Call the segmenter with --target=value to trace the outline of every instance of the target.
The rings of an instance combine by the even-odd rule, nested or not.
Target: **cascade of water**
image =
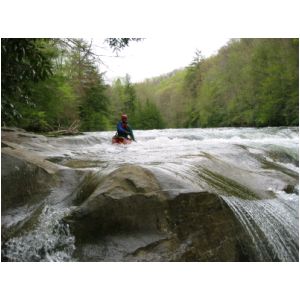
[[[28,232],[23,235],[10,239],[6,244],[2,252],[2,258],[9,261],[70,261],[72,258],[72,254],[75,249],[75,238],[70,233],[70,231],[67,225],[61,222],[62,217],[63,217],[69,209],[58,209],[53,206],[46,205],[43,210],[39,218],[37,227],[33,230]]]
[[[243,200],[231,197],[225,197],[224,199],[235,214],[237,218],[250,237],[255,248],[255,256],[254,260],[263,261],[299,261],[299,230],[298,207],[298,195],[294,194],[287,194],[283,192],[277,194],[277,199],[251,200]]]

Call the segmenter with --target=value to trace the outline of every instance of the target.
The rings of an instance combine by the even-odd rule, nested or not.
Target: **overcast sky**
[[[167,37],[165,38],[146,38],[140,42],[132,42],[130,46],[121,51],[118,57],[109,57],[114,55],[109,47],[104,45],[102,39],[93,39],[97,53],[104,56],[101,57],[105,65],[100,66],[101,71],[106,72],[105,79],[109,84],[115,79],[119,77],[124,77],[128,72],[132,82],[139,82],[149,78],[161,75],[186,66],[191,62],[194,56],[196,49],[199,49],[206,58],[218,52],[218,49],[227,44],[230,38],[211,38],[199,37],[179,38]]]

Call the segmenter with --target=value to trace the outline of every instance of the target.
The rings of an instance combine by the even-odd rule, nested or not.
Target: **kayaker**
[[[121,119],[117,124],[117,133],[118,137],[123,137],[127,139],[128,139],[128,135],[134,142],[135,140],[132,129],[131,128],[128,123],[128,118],[126,114],[122,114]]]

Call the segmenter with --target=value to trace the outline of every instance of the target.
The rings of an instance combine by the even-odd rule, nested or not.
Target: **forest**
[[[232,39],[213,56],[205,58],[198,49],[189,65],[182,69],[137,83],[132,83],[129,74],[124,78],[117,79],[111,84],[104,83],[104,75],[101,71],[101,57],[93,52],[92,43],[83,39],[15,39],[3,38],[1,44],[1,124],[5,126],[14,126],[37,132],[51,132],[71,128],[83,131],[95,131],[114,130],[117,121],[122,113],[127,113],[133,129],[152,129],[169,128],[251,126],[259,127],[266,126],[299,126],[299,39],[294,38],[274,39]],[[117,53],[134,42],[142,42],[141,39],[119,38],[106,39],[107,44]]]

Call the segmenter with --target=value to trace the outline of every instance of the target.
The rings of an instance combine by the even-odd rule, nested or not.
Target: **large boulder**
[[[139,166],[128,165],[124,165],[107,176],[101,179],[97,187],[89,197],[68,216],[64,219],[70,225],[77,238],[85,240],[91,239],[95,236],[127,231],[161,231],[165,226],[165,217],[164,212],[167,205],[163,200],[165,196],[160,189],[159,183],[151,172]]]
[[[222,198],[214,194],[206,192],[192,192],[180,194],[173,199],[167,199],[168,207],[168,229],[172,234],[168,237],[160,240],[138,249],[126,257],[127,260],[134,261],[239,261],[244,259],[244,254],[242,250],[240,238],[243,237],[239,227],[234,216]]]
[[[2,196],[1,205],[2,203],[2,213],[11,208],[15,208],[27,204],[31,204],[44,198],[48,194],[55,183],[55,178],[54,174],[60,169],[57,166],[44,160],[40,159],[35,155],[25,150],[19,149],[13,149],[9,147],[2,148],[1,159],[1,174]]]
[[[237,261],[242,259],[238,237],[240,233],[234,215],[223,200],[215,194],[201,191],[197,192],[179,192],[175,195],[162,190],[155,176],[148,170],[139,166],[129,165],[124,165],[101,179],[97,187],[87,200],[77,207],[64,219],[70,226],[71,230],[76,235],[78,260],[87,259],[86,253],[90,253],[89,260],[117,260],[140,261]],[[123,256],[113,257],[108,249],[114,249],[123,246]],[[134,247],[124,247],[124,240],[127,236],[127,240],[133,240]],[[106,244],[104,252],[102,244]],[[101,256],[100,252],[106,253]]]

